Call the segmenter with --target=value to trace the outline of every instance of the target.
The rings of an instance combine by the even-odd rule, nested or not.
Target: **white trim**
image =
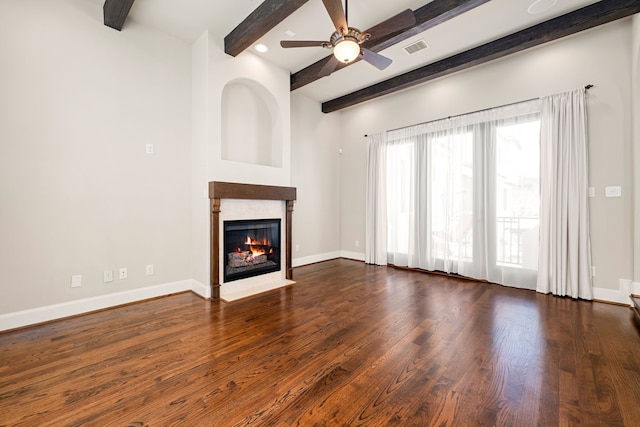
[[[211,298],[209,287],[195,280],[185,280],[94,297],[0,315],[0,331],[12,329],[63,318],[130,303],[186,291],[191,291],[205,298]],[[299,266],[340,257],[364,261],[364,254],[344,251],[339,251],[295,259],[292,265]],[[629,295],[624,293],[620,290],[593,287],[594,299],[624,304],[630,304]],[[640,282],[633,282],[629,293],[640,294]],[[274,286],[285,286],[290,283],[283,282]]]
[[[198,295],[204,298],[209,299],[211,298],[211,287],[203,284],[196,280],[192,280],[191,282],[192,282],[191,290]]]
[[[626,294],[621,291],[621,290],[593,287],[593,298],[597,300],[622,304],[629,305],[631,304],[628,293]]]
[[[292,259],[292,267],[296,267],[315,263],[329,260],[341,257],[340,251],[336,251],[332,252],[315,255],[300,258],[296,258]]]
[[[620,293],[624,296],[629,296],[632,292],[632,281],[629,279],[619,279],[619,287]],[[631,303],[630,299],[628,303]]]
[[[230,302],[276,289],[297,283],[297,282],[285,279],[268,281],[260,280],[251,281],[249,278],[238,282],[232,282],[228,284],[223,283],[220,289],[220,299],[226,302]],[[265,274],[260,276],[256,276],[255,278],[264,278]]]
[[[346,258],[365,262],[365,254],[363,253],[352,252],[346,251],[340,251],[340,255],[342,258]]]
[[[116,306],[186,291],[194,291],[196,281],[189,279],[180,281],[98,296],[15,312],[0,315],[0,331],[12,329],[49,321],[86,313]]]

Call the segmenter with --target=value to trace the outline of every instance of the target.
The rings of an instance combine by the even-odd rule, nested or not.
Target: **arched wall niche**
[[[249,79],[236,79],[230,81],[224,86],[221,98],[221,156],[222,160],[274,167],[282,167],[283,137],[281,115],[277,101],[270,91],[257,82]]]

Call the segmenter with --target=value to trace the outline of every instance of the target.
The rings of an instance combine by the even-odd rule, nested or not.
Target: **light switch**
[[[595,197],[595,187],[588,187],[588,197]]]
[[[105,283],[112,282],[113,280],[113,271],[111,270],[104,270],[103,275],[103,282]]]
[[[609,187],[605,187],[605,196],[608,197],[621,197],[621,187],[619,186],[607,186]]]

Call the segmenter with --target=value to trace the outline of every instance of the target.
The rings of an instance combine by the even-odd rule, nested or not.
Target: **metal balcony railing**
[[[537,217],[496,217],[496,240],[497,246],[496,261],[498,265],[515,266],[522,266],[523,260],[523,234],[536,226],[539,220]]]

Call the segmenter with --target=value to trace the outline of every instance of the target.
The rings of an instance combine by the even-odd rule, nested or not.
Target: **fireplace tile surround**
[[[210,248],[211,262],[210,275],[211,295],[213,299],[230,300],[286,285],[292,283],[293,274],[291,258],[292,239],[291,235],[293,206],[296,196],[296,188],[260,185],[219,182],[209,182],[210,216]],[[283,229],[281,255],[283,271],[263,275],[240,280],[227,284],[222,281],[222,273],[224,266],[222,259],[224,255],[221,227],[225,220],[238,220],[263,219],[269,217],[282,217]]]

